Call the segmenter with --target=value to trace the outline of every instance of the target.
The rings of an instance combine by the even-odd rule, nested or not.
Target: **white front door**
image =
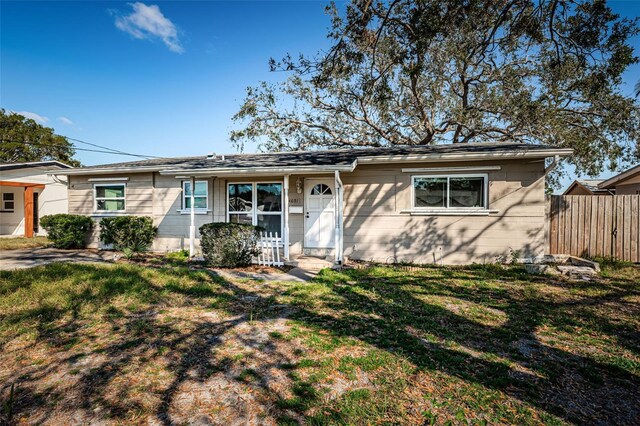
[[[307,248],[331,248],[334,246],[335,234],[335,195],[334,180],[330,179],[305,179],[305,238],[304,243]]]

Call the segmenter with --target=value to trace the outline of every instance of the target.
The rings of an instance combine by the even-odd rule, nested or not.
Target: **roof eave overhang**
[[[30,162],[10,164],[6,164],[0,165],[0,170],[6,171],[23,169],[26,168],[54,167],[58,167],[61,169],[70,169],[73,167],[57,160],[45,160],[47,161]]]
[[[59,171],[53,171],[46,173],[49,175],[67,175],[71,176],[76,175],[100,175],[104,174],[125,173],[129,174],[132,173],[142,173],[155,172],[161,170],[157,167],[135,167],[137,168],[129,167],[125,168],[121,167],[119,168],[95,168],[87,169],[79,168],[67,169]]]
[[[288,167],[253,167],[239,168],[235,167],[221,168],[193,169],[166,169],[159,172],[162,175],[185,176],[214,176],[218,177],[231,176],[267,176],[291,174],[323,174],[332,173],[336,171],[343,172],[352,172],[357,165],[357,160],[349,164],[341,165],[298,166]]]
[[[602,182],[597,186],[601,189],[611,189],[611,187],[616,185],[632,177],[637,173],[640,173],[640,165],[638,165],[609,179]]]
[[[465,161],[475,161],[530,158],[544,158],[556,156],[568,156],[573,154],[573,150],[568,148],[548,150],[524,151],[518,152],[506,151],[483,153],[443,153],[439,154],[435,153],[421,154],[395,155],[364,157],[357,158],[360,164],[378,164],[392,162],[442,162]]]

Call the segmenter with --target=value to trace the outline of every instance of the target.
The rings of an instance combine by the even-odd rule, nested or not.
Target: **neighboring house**
[[[614,191],[616,195],[625,195],[640,194],[640,165],[637,165],[609,179],[602,182],[599,186],[599,188]]]
[[[189,247],[198,240],[197,228],[208,222],[234,222],[258,225],[279,236],[284,257],[289,260],[300,255],[333,256],[338,264],[346,257],[384,262],[448,263],[493,262],[496,257],[517,253],[523,258],[543,256],[545,241],[545,173],[545,160],[571,154],[572,150],[540,145],[486,143],[353,149],[156,159],[61,170],[58,174],[69,176],[69,213],[88,215],[98,221],[103,217],[128,214],[151,216],[160,230],[152,248],[159,252]],[[97,232],[93,235],[92,246],[97,247],[99,242]]]
[[[45,215],[61,213],[67,213],[68,209],[66,179],[59,179],[48,173],[62,171],[71,167],[58,161],[42,161],[38,162],[0,164],[0,235],[23,235],[27,237],[47,234],[39,226],[39,218]]]
[[[582,180],[575,180],[567,189],[563,195],[613,195],[613,191],[607,189],[603,189],[599,188],[599,184],[603,183],[603,180],[584,179]]]

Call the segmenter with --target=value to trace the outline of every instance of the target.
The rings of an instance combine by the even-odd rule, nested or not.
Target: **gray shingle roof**
[[[532,152],[558,149],[558,147],[547,145],[536,145],[516,143],[476,143],[472,144],[459,144],[381,147],[369,148],[355,148],[311,151],[297,151],[273,153],[238,154],[219,155],[212,157],[205,156],[191,157],[164,158],[98,165],[82,168],[87,170],[109,168],[127,169],[146,168],[169,169],[188,169],[273,167],[292,167],[346,165],[351,164],[357,159],[386,156],[461,154],[495,154]]]
[[[4,163],[0,164],[0,169],[5,171],[12,170],[27,168],[46,167],[55,167],[68,169],[72,167],[57,160],[47,160],[43,161],[32,162],[12,163]]]

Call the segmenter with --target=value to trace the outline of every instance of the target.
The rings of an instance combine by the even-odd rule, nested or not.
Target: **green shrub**
[[[151,245],[157,233],[157,227],[154,226],[151,218],[143,216],[119,216],[103,218],[100,223],[100,239],[104,244],[113,245],[113,248],[119,251],[123,251],[127,257],[132,257],[134,253],[146,251]]]
[[[230,223],[209,223],[200,227],[200,243],[204,258],[209,266],[218,267],[239,267],[251,264],[252,257],[258,255],[258,239],[261,228],[250,225]]]
[[[86,216],[65,214],[44,215],[40,220],[40,225],[47,231],[49,240],[52,242],[54,247],[65,249],[82,248],[86,247],[87,237],[89,232],[93,226],[93,222],[91,218]]]

